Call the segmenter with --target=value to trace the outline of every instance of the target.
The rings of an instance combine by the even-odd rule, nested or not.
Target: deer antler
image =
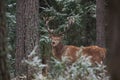
[[[64,32],[59,33],[59,35],[61,35],[67,32],[71,29],[70,27],[74,24],[75,20],[73,17],[68,17],[67,20],[68,18],[68,23],[66,27],[68,29],[63,31]]]
[[[54,19],[54,17],[44,17],[43,20],[45,21],[45,25],[47,29],[47,31],[51,34],[52,34],[54,30],[49,28],[49,24],[48,26],[49,22],[50,21]]]
[[[66,26],[64,31],[59,33],[58,34],[58,35],[62,35],[67,32],[71,29],[70,27],[74,24],[75,20],[73,17],[69,17],[67,18],[68,20],[67,26]],[[54,30],[49,28],[49,25],[48,25],[50,21],[54,19],[54,17],[44,17],[43,20],[45,21],[45,25],[47,29],[47,30],[49,33],[50,34],[54,34]]]

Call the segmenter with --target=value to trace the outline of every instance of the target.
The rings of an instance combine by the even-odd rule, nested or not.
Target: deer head
[[[58,45],[62,42],[63,37],[62,36],[58,36],[52,35],[50,36],[51,40],[51,45],[54,47]]]

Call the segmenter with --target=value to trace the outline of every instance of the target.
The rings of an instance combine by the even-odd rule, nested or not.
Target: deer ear
[[[52,35],[50,34],[47,36],[50,38],[52,38]]]
[[[63,34],[60,36],[62,40],[64,38],[64,34]]]

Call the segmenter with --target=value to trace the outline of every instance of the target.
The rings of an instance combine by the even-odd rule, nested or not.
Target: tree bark
[[[7,64],[6,60],[7,58],[6,55],[7,57],[6,50],[6,27],[5,14],[5,4],[4,0],[1,0],[0,3],[0,80],[10,80],[10,77],[8,71]]]
[[[97,33],[96,37],[97,35],[96,40],[96,44],[102,47],[105,47],[105,0],[96,0],[96,7],[97,5],[96,10],[96,35]]]
[[[109,55],[107,59],[107,62],[110,74],[111,74],[111,80],[120,80],[120,75],[119,77],[120,73],[120,69],[119,71],[120,65],[120,35],[119,37],[120,33],[120,8],[119,10],[120,4],[119,6],[120,0],[107,0],[106,13],[107,11],[106,22],[106,26],[107,24],[106,29],[107,33],[106,31],[106,37],[107,47],[109,52],[108,55]]]
[[[25,5],[24,0],[17,0],[16,11],[16,22],[17,22],[16,26],[17,24],[16,29],[16,47],[15,60],[16,60],[15,64],[16,76],[23,74],[27,74],[27,66],[22,64],[22,60],[26,58],[25,49],[25,40],[24,42],[25,38],[25,15],[24,11]]]
[[[16,75],[28,74],[27,75],[27,80],[31,80],[32,78],[33,73],[34,73],[32,69],[26,65],[25,66],[22,62],[22,60],[26,59],[30,59],[26,57],[28,56],[27,55],[31,53],[35,46],[39,46],[39,41],[38,27],[39,23],[38,21],[39,5],[39,1],[37,0],[17,0],[17,18],[16,16],[17,20],[17,31],[16,29],[17,33],[16,46]],[[38,47],[36,51],[37,55],[39,52],[39,47]]]

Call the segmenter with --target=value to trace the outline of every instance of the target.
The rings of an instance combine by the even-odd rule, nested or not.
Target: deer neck
[[[55,57],[61,60],[61,57],[64,52],[65,48],[65,47],[66,46],[61,43],[60,42],[57,46],[53,47],[52,48],[52,52]]]

